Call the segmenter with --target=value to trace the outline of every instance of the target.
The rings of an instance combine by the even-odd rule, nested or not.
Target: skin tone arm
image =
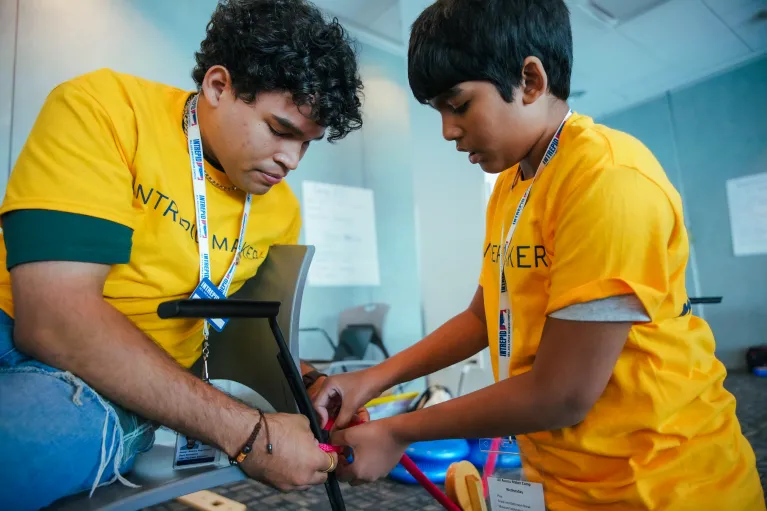
[[[355,463],[339,467],[339,479],[358,482],[373,481],[389,472],[398,461],[407,446],[412,442],[448,438],[495,437],[558,429],[571,426],[581,422],[605,389],[615,364],[628,336],[631,323],[574,322],[549,318],[546,322],[538,352],[531,370],[463,397],[414,412],[335,432],[332,439],[334,444],[351,446],[355,451]]]
[[[377,397],[387,388],[422,377],[467,359],[488,346],[487,333],[484,315],[483,287],[479,286],[468,308],[450,320],[418,343],[369,369],[337,375],[328,379],[314,399],[314,404],[324,426],[329,414],[334,417],[337,411],[336,424],[337,428],[346,426],[357,410],[371,399]]]
[[[49,365],[74,373],[107,398],[144,417],[218,447],[232,457],[239,452],[260,417],[257,412],[230,398],[182,367],[103,298],[103,288],[110,266],[72,262],[40,262],[20,265],[11,270],[11,281],[15,307],[15,342],[19,350]],[[266,435],[259,434],[253,452],[241,466],[248,475],[284,490],[297,489],[323,482],[327,475],[319,472],[328,468],[329,460],[326,454],[317,448],[306,418],[299,415],[269,414],[268,419],[275,456],[266,456]]]

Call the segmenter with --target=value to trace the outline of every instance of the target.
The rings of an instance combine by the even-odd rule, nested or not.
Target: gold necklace
[[[222,190],[227,191],[233,191],[238,189],[235,185],[227,187],[217,182],[211,177],[207,171],[204,171],[207,181],[216,187]]]
[[[235,185],[227,187],[215,181],[209,174],[206,169],[204,171],[207,181],[216,187],[224,191],[234,191],[238,189]],[[187,112],[192,99],[195,96],[190,95],[185,104],[182,124],[184,133],[186,136],[188,133],[188,117]]]

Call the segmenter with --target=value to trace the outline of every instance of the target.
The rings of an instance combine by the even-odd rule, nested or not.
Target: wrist
[[[249,409],[238,411],[233,418],[231,427],[226,430],[218,444],[222,451],[230,458],[235,458],[244,446],[260,419],[260,415],[258,411],[254,409]],[[264,424],[253,444],[253,451],[261,451],[261,447],[266,448],[266,437]],[[269,420],[269,416],[265,414],[265,420]]]
[[[380,394],[399,383],[398,381],[399,377],[397,373],[397,368],[395,364],[391,364],[390,359],[382,363],[374,366],[369,369],[368,368],[370,379],[376,391]]]
[[[414,423],[407,420],[407,416],[412,414],[402,414],[380,420],[382,427],[389,431],[392,438],[398,443],[408,445],[418,441],[415,436],[413,427]]]
[[[326,379],[327,375],[316,370],[317,369],[312,369],[302,375],[302,381],[304,385],[305,389],[309,390],[308,389],[318,383],[320,383]]]

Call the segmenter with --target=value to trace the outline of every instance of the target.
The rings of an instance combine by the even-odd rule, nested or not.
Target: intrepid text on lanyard
[[[199,285],[194,291],[191,298],[200,299],[225,299],[234,276],[244,241],[246,228],[252,201],[251,193],[246,195],[235,255],[232,262],[218,287],[211,281],[211,269],[209,235],[203,150],[197,110],[199,96],[195,95],[190,102],[186,114],[188,127],[187,132],[188,144],[191,166],[197,226],[200,269]],[[209,350],[208,341],[210,324],[218,331],[223,330],[228,320],[219,318],[209,318],[204,320],[203,331],[204,336],[203,345],[203,380],[208,381],[207,359]]]
[[[499,381],[507,379],[510,373],[510,364],[512,349],[512,324],[511,301],[509,297],[504,267],[509,247],[516,227],[527,202],[535,181],[557,152],[560,136],[566,121],[572,116],[572,111],[568,111],[548,147],[531,183],[526,190],[517,207],[504,242],[502,246],[501,258],[499,258],[499,301],[498,324],[498,367]],[[505,223],[501,231],[500,239],[504,240]],[[518,170],[517,177],[522,170]]]

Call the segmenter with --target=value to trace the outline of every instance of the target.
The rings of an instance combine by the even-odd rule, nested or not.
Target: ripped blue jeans
[[[154,428],[152,424],[108,401],[72,373],[59,370],[23,355],[15,349],[13,341],[13,320],[0,310],[0,508],[18,511],[39,509],[65,496],[85,491],[93,493],[97,487],[117,481],[132,486],[128,479],[136,455],[151,448],[154,441]]]

